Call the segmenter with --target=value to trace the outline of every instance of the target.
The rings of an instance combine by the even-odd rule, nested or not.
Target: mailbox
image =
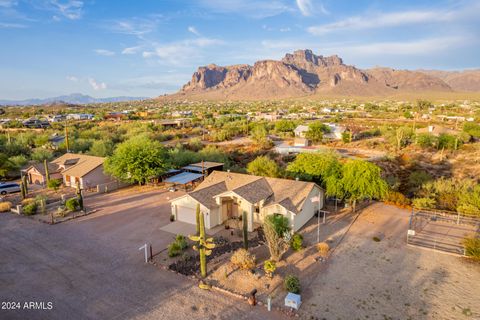
[[[291,293],[289,292],[286,297],[285,300],[285,305],[286,307],[290,307],[295,309],[298,310],[301,304],[301,296],[297,294]]]

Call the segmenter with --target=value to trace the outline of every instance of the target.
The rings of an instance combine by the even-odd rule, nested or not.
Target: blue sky
[[[198,66],[213,63],[223,65],[254,62],[261,59],[280,59],[286,52],[308,48],[321,55],[338,54],[346,63],[365,68],[379,65],[402,69],[432,68],[449,70],[480,67],[480,1],[435,1],[415,0],[409,1],[263,0],[116,0],[0,0],[0,99],[20,99],[36,97],[46,97],[79,92],[98,97],[125,95],[132,96],[155,96],[176,91],[187,82]]]

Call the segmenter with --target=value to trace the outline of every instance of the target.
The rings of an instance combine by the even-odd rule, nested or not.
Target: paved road
[[[217,293],[204,291],[185,278],[143,263],[139,246],[147,241],[153,243],[154,249],[171,241],[173,235],[159,230],[160,226],[168,222],[170,211],[167,199],[176,195],[166,192],[151,191],[146,193],[120,193],[89,198],[88,207],[101,209],[96,213],[83,218],[52,226],[11,214],[0,214],[0,302],[14,301],[22,303],[32,301],[53,303],[53,310],[0,310],[0,319],[176,319],[193,317],[200,319],[257,319],[280,318],[279,314],[269,313],[262,307],[250,307],[244,302]]]

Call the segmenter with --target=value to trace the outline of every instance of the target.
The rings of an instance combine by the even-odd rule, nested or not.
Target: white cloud
[[[194,26],[189,26],[188,29],[188,31],[198,36],[202,36],[201,35],[198,31]]]
[[[309,27],[307,31],[314,35],[322,35],[343,30],[355,30],[379,28],[392,27],[407,25],[432,23],[433,22],[439,23],[452,21],[460,18],[468,12],[462,10],[456,11],[440,10],[420,11],[420,10],[383,13],[379,13],[352,17],[327,24]]]
[[[109,50],[103,49],[95,49],[94,51],[97,55],[104,56],[111,56],[115,55],[115,52]]]
[[[142,56],[147,59],[158,58],[160,63],[165,63],[179,65],[190,61],[192,57],[198,57],[202,48],[223,44],[223,41],[216,39],[201,37],[200,38],[190,39],[164,44],[152,43],[152,49],[143,51]]]
[[[379,42],[359,45],[355,45],[327,48],[328,51],[347,52],[350,54],[355,54],[368,56],[369,55],[408,55],[415,56],[436,54],[454,47],[458,48],[461,46],[471,43],[471,37],[451,36],[447,36],[445,37],[429,38],[410,41],[386,42]]]
[[[107,86],[105,82],[98,82],[93,78],[89,78],[88,81],[91,87],[96,91],[103,90],[107,89]]]
[[[23,24],[13,23],[6,23],[0,22],[0,28],[26,28],[27,26]]]
[[[140,18],[136,17],[128,19],[123,19],[111,21],[105,27],[111,31],[117,33],[138,36],[136,37],[141,37],[146,34],[153,32],[156,28],[162,17],[161,15],[152,15],[145,18]]]
[[[136,46],[132,47],[128,47],[123,49],[121,53],[124,55],[132,55],[138,53],[139,51],[142,47],[140,46]]]
[[[302,15],[307,16],[311,16],[314,9],[311,0],[296,0],[296,4]]]
[[[223,13],[233,13],[259,19],[278,15],[282,13],[294,11],[294,8],[287,4],[282,0],[269,0],[271,1],[253,0],[200,0],[200,3],[214,12]]]
[[[0,7],[9,8],[13,7],[17,5],[18,5],[18,1],[14,0],[0,0]]]
[[[75,76],[74,76],[68,75],[70,76],[66,76],[66,79],[73,82],[77,82],[80,80]]]
[[[284,27],[286,28],[280,28],[279,31],[282,32],[288,32],[292,30],[288,27]]]
[[[290,52],[299,48],[308,48],[313,50],[317,54],[327,55],[332,54],[369,57],[374,56],[429,56],[455,48],[459,48],[471,44],[475,38],[471,36],[446,36],[440,37],[428,38],[405,41],[373,42],[355,44],[351,43],[323,43],[321,45],[312,45],[311,42],[299,40],[285,40],[281,41],[273,40],[266,40],[262,41],[262,47],[271,54],[278,53]]]
[[[83,5],[84,5],[83,1],[75,0],[70,0],[62,2],[56,0],[50,0],[47,4],[47,8],[57,13],[56,17],[58,20],[58,14],[68,19],[72,20],[76,20],[81,18],[83,14]]]

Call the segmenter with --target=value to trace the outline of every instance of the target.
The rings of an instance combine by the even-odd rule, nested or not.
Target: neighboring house
[[[95,117],[94,116],[93,114],[86,114],[81,113],[77,114],[68,114],[66,117],[66,119],[71,120],[91,120]]]
[[[295,129],[294,131],[295,137],[305,138],[306,132],[308,131],[309,127],[310,126],[304,125],[298,125]]]
[[[46,176],[45,167],[43,163],[38,163],[30,166],[24,170],[22,170],[23,174],[27,176],[28,181],[32,184],[46,185]],[[51,162],[47,164],[49,173],[50,179],[62,179],[62,176],[60,172],[60,167],[56,164]]]
[[[418,134],[423,134],[427,133],[437,137],[443,134],[455,135],[459,134],[459,131],[451,129],[441,126],[430,125],[429,127],[417,129],[416,132]]]
[[[58,165],[62,176],[64,185],[67,186],[76,187],[77,182],[79,182],[82,189],[94,188],[95,187],[116,181],[115,179],[105,174],[103,170],[103,164],[106,158],[80,154],[67,153],[51,162]]]
[[[247,212],[247,224],[249,232],[254,230],[254,224],[261,224],[265,216],[273,214],[281,214],[288,218],[292,230],[297,231],[311,219],[319,208],[323,207],[324,199],[324,190],[314,183],[310,182],[264,177],[228,172],[214,171],[192,192],[171,201],[172,214],[176,220],[196,224],[196,206],[200,203],[200,210],[204,213],[206,229],[210,229],[222,224],[229,219],[242,217],[243,212]],[[315,197],[319,197],[320,203],[314,203],[310,201]]]
[[[333,123],[325,123],[330,129],[330,133],[325,133],[324,136],[325,139],[334,140],[340,140],[342,139],[342,135],[346,130],[346,128]]]

